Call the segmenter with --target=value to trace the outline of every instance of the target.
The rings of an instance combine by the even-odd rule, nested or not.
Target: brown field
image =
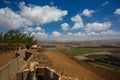
[[[46,54],[51,61],[52,59],[53,66],[56,66],[54,67],[58,66],[64,68],[65,70],[68,74],[69,75],[75,78],[79,78],[79,80],[105,80],[103,79],[88,69],[84,67],[75,61],[69,58],[69,57],[62,53],[56,50],[47,50],[44,52],[45,56]]]
[[[6,64],[13,59],[14,55],[15,55],[15,51],[9,51],[2,53],[0,56],[0,67],[4,66]]]

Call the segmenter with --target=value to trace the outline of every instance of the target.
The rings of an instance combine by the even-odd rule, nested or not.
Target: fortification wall
[[[61,75],[55,72],[55,70],[51,69],[48,67],[38,67],[36,70],[35,75],[35,79],[42,80],[68,80],[72,80],[74,79],[70,79],[63,77],[62,78],[62,79],[61,78]],[[28,80],[34,75],[30,75],[30,71],[31,70],[27,69],[23,71],[18,73],[17,76],[17,80]]]
[[[19,50],[18,53],[20,53],[20,56],[17,57],[12,60],[7,64],[4,66],[0,68],[0,80],[10,80],[14,78],[15,78],[16,74],[17,73],[25,67],[26,64],[27,66],[27,61],[24,60],[25,56],[25,51],[27,50],[23,49],[21,50]]]

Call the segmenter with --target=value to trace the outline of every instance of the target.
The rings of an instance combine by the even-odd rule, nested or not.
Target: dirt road
[[[103,79],[94,73],[92,72],[88,69],[80,65],[80,64],[66,56],[66,55],[56,50],[47,50],[43,53],[46,55],[47,55],[50,60],[52,60],[53,65],[56,66],[62,67],[67,71],[68,75],[69,75],[75,78],[79,78],[79,80],[105,80]]]

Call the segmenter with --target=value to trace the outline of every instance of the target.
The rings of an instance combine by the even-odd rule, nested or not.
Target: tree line
[[[0,43],[8,43],[9,44],[18,43],[26,45],[28,47],[29,47],[34,44],[36,44],[37,40],[34,39],[32,35],[31,37],[31,35],[22,33],[18,30],[11,30],[5,33],[2,33],[1,31],[0,36]]]

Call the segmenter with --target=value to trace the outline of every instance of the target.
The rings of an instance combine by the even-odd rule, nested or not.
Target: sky
[[[77,41],[92,40],[96,40],[115,39],[120,39],[120,4],[119,6],[120,0],[0,0],[0,32],[2,32],[4,33],[10,30],[15,29],[20,30],[22,33],[29,34],[35,38],[35,39],[43,41],[49,40],[62,41]]]

